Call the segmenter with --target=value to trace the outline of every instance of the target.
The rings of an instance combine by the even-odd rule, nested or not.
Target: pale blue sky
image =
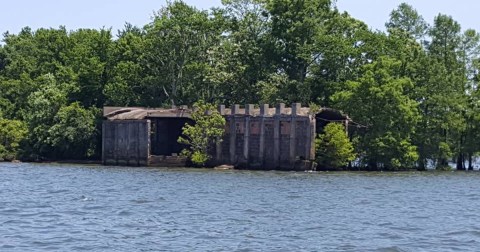
[[[165,5],[166,0],[83,0],[79,1],[61,0],[9,0],[3,2],[1,6],[0,23],[0,34],[9,31],[17,34],[23,26],[29,26],[35,29],[42,27],[51,27],[56,28],[61,25],[65,25],[69,31],[79,28],[91,28],[112,27],[115,34],[117,29],[121,29],[126,21],[136,25],[143,26],[149,22],[153,12]],[[384,29],[384,24],[388,19],[389,13],[402,2],[406,2],[412,5],[423,15],[427,22],[432,23],[434,16],[440,13],[449,14],[462,25],[462,29],[473,28],[480,32],[480,18],[477,18],[480,7],[480,0],[439,0],[435,1],[425,0],[338,0],[337,5],[340,10],[349,12],[353,16],[365,22],[374,29]],[[184,0],[188,3],[203,9],[221,5],[221,0]]]

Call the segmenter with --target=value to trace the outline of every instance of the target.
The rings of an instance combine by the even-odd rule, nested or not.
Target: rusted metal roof
[[[185,107],[175,108],[170,109],[154,108],[125,107],[124,107],[104,107],[104,117],[109,120],[140,120],[148,118],[190,118],[191,116],[192,110]],[[350,120],[348,117],[338,110],[327,108],[321,108],[319,112],[315,113],[318,115],[322,113],[334,114],[337,119]],[[310,108],[306,107],[303,107],[296,113],[300,116],[306,116],[310,115]],[[274,116],[276,113],[276,108],[269,108],[266,112],[266,116]],[[252,116],[260,116],[261,114],[259,108],[254,108],[251,113]],[[291,115],[292,111],[292,108],[284,108],[282,115]],[[229,108],[224,108],[224,115],[231,115],[233,110]],[[239,115],[245,115],[246,111],[245,108],[240,108],[236,114]]]
[[[141,120],[147,118],[190,118],[191,114],[191,110],[185,109],[158,109],[136,108],[122,108],[120,109],[114,110],[108,113],[104,113],[104,117],[105,117],[109,120]]]

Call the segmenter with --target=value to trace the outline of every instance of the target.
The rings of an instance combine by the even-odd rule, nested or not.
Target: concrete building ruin
[[[226,119],[225,133],[222,142],[212,147],[212,165],[230,164],[236,167],[252,169],[307,170],[312,168],[312,162],[315,158],[315,137],[329,121],[341,122],[347,125],[351,121],[347,116],[336,110],[324,108],[314,112],[307,107],[303,107],[298,103],[294,103],[289,109],[283,104],[279,104],[274,108],[270,108],[267,103],[256,108],[251,103],[242,108],[238,105],[233,105],[230,109],[221,104],[217,109]],[[179,154],[184,147],[176,141],[182,133],[182,128],[187,122],[194,123],[190,117],[192,111],[185,107],[164,109],[105,107],[102,134],[103,139],[102,160],[105,165],[150,166],[170,167],[175,166],[185,166],[187,160]]]

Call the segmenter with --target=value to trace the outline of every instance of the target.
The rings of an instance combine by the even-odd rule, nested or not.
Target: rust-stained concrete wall
[[[118,121],[104,121],[102,131],[103,135],[102,150],[102,160],[105,165],[116,165],[139,166],[147,166],[150,154],[150,120],[120,120]]]
[[[212,163],[216,165],[225,164],[231,164],[241,168],[258,169],[309,170],[310,161],[315,159],[314,141],[316,132],[316,123],[315,116],[305,112],[305,108],[301,108],[300,103],[294,103],[291,108],[285,108],[285,104],[279,104],[274,111],[267,104],[261,105],[259,109],[250,104],[241,109],[239,105],[235,105],[230,109],[226,109],[223,105],[219,107],[219,112],[226,118],[225,134],[221,143],[213,146],[212,157]],[[151,145],[151,121],[146,119],[138,120],[113,119],[104,121],[103,128],[103,163],[109,165],[129,165],[133,166],[146,165],[162,166],[162,162],[167,162],[168,152],[160,156],[152,156]],[[172,119],[158,117],[150,117],[159,125],[163,121]],[[164,144],[160,140],[165,138],[158,138],[156,144]],[[171,154],[177,161],[176,153]]]
[[[255,169],[270,169],[305,170],[305,161],[314,160],[315,118],[310,115],[302,115],[298,114],[301,105],[295,102],[292,106],[291,113],[287,114],[285,108],[285,104],[278,104],[275,115],[270,115],[266,112],[270,109],[267,104],[260,107],[260,115],[253,115],[254,105],[246,105],[245,109],[241,111],[239,105],[234,105],[231,109],[231,115],[225,115],[227,123],[226,123],[224,140],[221,144],[216,146],[216,150],[214,163],[219,164],[232,164],[241,167]],[[224,107],[220,107],[219,110],[223,114]]]

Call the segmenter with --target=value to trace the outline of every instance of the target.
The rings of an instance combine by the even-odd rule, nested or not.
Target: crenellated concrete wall
[[[213,147],[211,163],[215,165],[230,164],[241,168],[260,169],[302,170],[312,169],[310,160],[315,160],[315,152],[314,141],[316,133],[316,125],[315,115],[310,114],[308,108],[302,108],[299,103],[294,103],[289,109],[282,103],[271,109],[267,103],[256,108],[251,103],[242,108],[237,104],[228,109],[223,105],[219,106],[218,111],[226,118],[225,134],[222,142]],[[151,144],[171,144],[171,141],[163,143],[159,133],[172,134],[180,134],[181,131],[174,129],[170,132],[157,132],[163,120],[167,122],[173,118],[189,118],[190,112],[184,109],[180,112],[175,109],[167,110],[147,110],[122,108],[120,112],[109,112],[112,117],[103,122],[103,163],[107,165],[119,165],[140,166],[147,165],[164,166],[185,165],[184,161],[178,161],[178,153],[156,156],[152,151],[166,146],[151,146]],[[152,133],[152,119],[155,123],[156,133]],[[136,120],[126,119],[130,117]],[[154,141],[151,139],[156,135]]]
[[[244,109],[240,109],[240,105],[233,105],[230,114],[225,114],[225,107],[220,105],[219,112],[226,117],[226,124],[224,140],[221,144],[216,146],[214,163],[219,164],[232,164],[239,167],[255,169],[268,169],[303,170],[310,164],[306,161],[315,159],[314,141],[315,137],[315,120],[314,116],[307,114],[300,114],[301,106],[299,103],[294,103],[289,111],[287,112],[284,104],[278,104],[273,115],[268,113],[270,109],[268,104],[261,105],[259,114],[254,113],[254,106],[251,104],[246,105]]]

